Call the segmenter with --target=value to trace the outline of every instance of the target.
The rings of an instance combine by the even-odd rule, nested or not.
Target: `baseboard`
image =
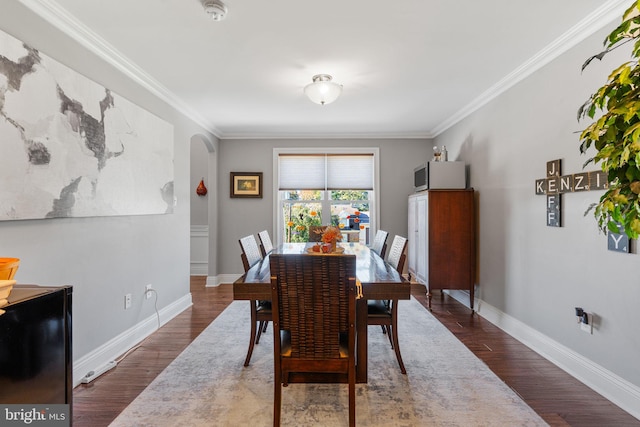
[[[106,343],[79,359],[73,363],[73,387],[79,385],[84,377],[91,371],[98,372],[104,367],[124,354],[158,329],[158,318],[155,312],[153,314]],[[192,298],[190,293],[169,305],[159,311],[160,321],[160,326],[162,326],[192,305]]]
[[[207,278],[206,287],[216,287],[222,284],[231,284],[243,275],[239,274],[221,274],[217,276],[208,276]]]
[[[598,393],[636,418],[640,419],[640,388],[545,335],[487,303],[475,298],[474,303],[477,314],[536,352]],[[469,293],[464,291],[450,290],[447,293],[465,306],[469,307]]]

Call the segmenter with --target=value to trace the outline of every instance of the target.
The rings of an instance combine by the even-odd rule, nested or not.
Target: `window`
[[[278,211],[277,220],[278,242],[305,242],[310,240],[310,227],[330,224],[340,227],[344,232],[345,240],[357,240],[368,243],[370,232],[376,218],[375,200],[377,149],[339,149],[331,151],[324,151],[316,149],[310,151],[275,149],[274,162],[274,176]]]

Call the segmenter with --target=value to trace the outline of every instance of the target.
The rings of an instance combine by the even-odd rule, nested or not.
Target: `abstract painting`
[[[142,108],[0,30],[0,220],[7,220],[172,213],[174,204],[173,126]]]

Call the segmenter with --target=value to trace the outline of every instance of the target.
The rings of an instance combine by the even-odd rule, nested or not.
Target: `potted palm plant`
[[[580,150],[584,155],[592,145],[597,153],[585,162],[584,167],[592,162],[599,163],[603,171],[608,174],[609,187],[595,206],[594,213],[600,229],[604,231],[609,230],[616,233],[623,232],[631,238],[637,238],[640,230],[640,68],[637,63],[640,58],[640,0],[634,2],[623,15],[621,24],[608,35],[604,42],[604,50],[588,59],[582,66],[583,71],[594,59],[601,60],[606,54],[624,45],[632,43],[631,59],[618,67],[611,73],[606,84],[597,90],[578,110],[578,120],[588,117],[594,121],[580,133]]]

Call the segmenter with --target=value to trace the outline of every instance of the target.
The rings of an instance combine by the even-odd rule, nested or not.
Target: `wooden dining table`
[[[344,249],[344,254],[352,254],[356,256],[356,275],[362,286],[363,297],[357,300],[356,309],[356,343],[357,347],[356,362],[356,381],[360,383],[367,383],[367,353],[368,347],[367,300],[410,300],[410,283],[400,273],[366,245],[355,242],[337,244]],[[269,254],[264,259],[257,263],[241,277],[233,283],[234,300],[271,300],[271,292]],[[275,248],[271,253],[288,254],[300,254],[307,253],[307,248],[316,243],[285,243]]]

